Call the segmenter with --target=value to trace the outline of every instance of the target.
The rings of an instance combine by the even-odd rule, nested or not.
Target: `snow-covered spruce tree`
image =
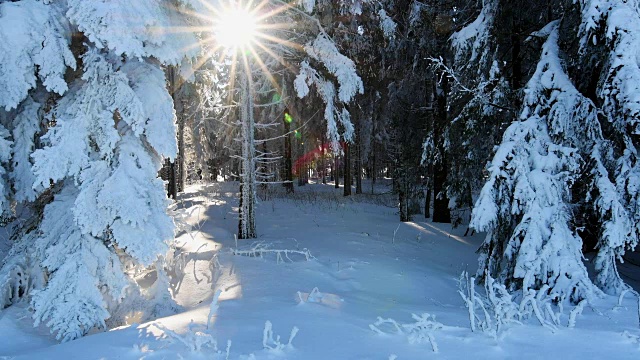
[[[53,202],[45,207],[43,219],[37,233],[33,232],[16,243],[10,254],[26,256],[34,269],[42,265],[48,279],[32,296],[35,323],[45,322],[62,341],[74,339],[95,328],[104,328],[112,306],[117,306],[129,286],[138,286],[124,274],[122,259],[149,267],[167,248],[167,242],[173,238],[173,222],[166,212],[167,203],[162,181],[156,178],[162,157],[174,157],[176,153],[174,114],[171,98],[167,91],[161,63],[179,64],[186,56],[184,49],[192,49],[196,40],[192,33],[171,33],[161,30],[187,25],[172,1],[146,0],[133,3],[122,1],[94,1],[43,2],[23,0],[0,4],[0,15],[16,21],[15,26],[23,35],[13,51],[2,52],[2,64],[21,64],[19,69],[11,69],[0,78],[11,82],[3,85],[1,91],[11,90],[2,100],[6,108],[18,107],[17,115],[12,117],[13,142],[21,145],[13,150],[12,174],[16,200],[29,200],[36,195],[28,190],[50,189],[56,193]],[[33,134],[38,128],[33,117],[38,107],[28,95],[28,91],[53,91],[61,95],[46,116],[52,126],[41,140],[44,146],[33,154],[33,178],[29,178],[29,150],[34,147]],[[70,49],[72,31],[80,31],[76,39],[84,35],[84,45],[76,44],[75,51],[80,54],[81,78],[68,73],[68,86],[63,76],[68,68],[75,68],[76,60]],[[0,22],[0,37],[16,36],[15,29],[6,30],[4,18]],[[0,274],[11,274],[12,261],[4,261]],[[3,295],[12,281],[0,283]]]
[[[592,171],[598,189],[593,200],[593,205],[601,228],[597,246],[598,254],[595,262],[597,274],[595,283],[608,293],[618,293],[625,287],[616,269],[616,261],[621,261],[625,251],[637,247],[640,231],[640,168],[638,162],[638,144],[637,135],[640,130],[640,63],[636,54],[640,46],[640,5],[639,1],[605,0],[580,0],[581,22],[578,33],[580,37],[580,50],[582,54],[593,52],[604,54],[604,62],[599,74],[596,92],[601,113],[613,127],[604,136],[609,139],[607,146],[598,150],[610,160],[595,167]]]
[[[498,8],[498,1],[484,0],[476,17],[465,26],[452,34],[451,43],[454,55],[449,68],[440,59],[434,60],[440,67],[445,67],[443,73],[450,77],[451,91],[450,97],[451,121],[447,124],[444,136],[449,166],[446,187],[446,192],[450,200],[449,207],[453,210],[471,209],[473,202],[483,184],[481,174],[487,160],[491,157],[494,145],[499,142],[502,129],[501,124],[508,122],[516,115],[509,100],[510,87],[504,75],[505,64],[498,60],[498,46],[494,29]],[[453,218],[454,223],[469,219]],[[425,145],[425,156],[429,147]]]
[[[446,192],[451,200],[449,206],[453,209],[465,210],[472,206],[485,181],[483,170],[493,155],[493,147],[499,143],[505,129],[521,110],[523,97],[522,92],[528,75],[534,72],[539,55],[537,46],[531,46],[534,42],[529,36],[552,20],[561,16],[564,11],[561,2],[541,2],[517,0],[511,1],[483,0],[471,5],[468,0],[465,5],[457,6],[454,14],[456,27],[462,25],[451,37],[451,43],[454,54],[452,62],[445,67],[442,60],[437,59],[433,62],[440,66],[450,78],[451,89],[449,111],[450,120],[443,135],[449,166],[447,177]]]
[[[46,4],[40,1],[26,0],[14,2],[0,1],[0,226],[7,227],[0,237],[0,242],[10,243],[11,247],[5,257],[0,259],[0,307],[5,307],[25,296],[32,287],[41,283],[35,273],[40,271],[39,267],[33,265],[26,253],[31,247],[27,240],[9,241],[20,237],[26,229],[32,230],[38,221],[12,221],[18,209],[23,209],[21,202],[34,200],[36,194],[32,187],[34,178],[31,169],[30,155],[33,150],[36,133],[40,131],[40,107],[50,97],[63,94],[68,88],[64,78],[67,68],[75,69],[76,61],[69,47],[71,43],[70,25],[64,15],[65,9],[61,4]]]
[[[32,150],[34,133],[40,130],[37,114],[40,104],[29,96],[29,92],[36,93],[49,92],[61,94],[68,89],[63,77],[68,67],[75,68],[75,58],[69,49],[70,41],[70,27],[64,15],[64,8],[56,4],[48,5],[41,1],[26,0],[14,2],[0,1],[0,217],[9,215],[9,202],[14,200],[12,188],[16,190],[16,201],[31,200],[36,196],[32,189],[29,155]]]
[[[488,232],[480,250],[480,275],[485,272],[514,289],[538,289],[548,284],[551,296],[561,300],[568,299],[574,301],[599,295],[599,291],[591,282],[582,261],[581,240],[572,224],[571,202],[573,202],[570,185],[577,180],[583,163],[580,147],[599,146],[594,141],[576,144],[585,137],[597,136],[599,130],[595,106],[575,89],[562,67],[558,45],[558,21],[553,21],[536,35],[547,38],[535,72],[525,88],[524,107],[519,120],[508,127],[501,143],[488,169],[489,177],[474,208],[471,226],[478,230]],[[575,137],[587,129],[587,134]]]

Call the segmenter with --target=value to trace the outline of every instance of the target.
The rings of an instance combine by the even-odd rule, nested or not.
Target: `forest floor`
[[[193,185],[182,195],[176,211],[183,230],[179,235],[176,256],[180,265],[170,278],[174,299],[183,308],[179,313],[144,323],[120,327],[59,345],[43,328],[33,329],[27,304],[19,304],[0,311],[0,359],[371,359],[509,359],[576,358],[638,359],[640,355],[640,335],[637,300],[628,294],[617,307],[618,298],[609,297],[585,307],[574,328],[566,327],[569,311],[565,309],[559,320],[563,325],[551,330],[532,320],[509,326],[495,337],[481,331],[471,332],[468,311],[458,291],[458,279],[463,271],[476,272],[477,251],[482,235],[464,237],[465,226],[453,230],[449,224],[435,224],[417,215],[414,222],[400,223],[390,195],[355,195],[344,199],[340,189],[318,184],[297,188],[293,196],[284,196],[280,190],[262,194],[256,213],[258,240],[234,240],[237,229],[237,183]],[[401,334],[389,323],[373,327],[379,317],[414,326],[400,327]],[[435,316],[417,324],[412,314],[420,315],[426,313]],[[219,290],[219,302],[212,301]],[[274,335],[270,341],[270,325]]]

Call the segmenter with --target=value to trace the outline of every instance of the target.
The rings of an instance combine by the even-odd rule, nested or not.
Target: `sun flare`
[[[214,25],[214,32],[217,43],[228,49],[243,48],[250,46],[255,39],[257,32],[257,20],[256,16],[247,10],[242,8],[233,8],[224,10],[220,15]]]

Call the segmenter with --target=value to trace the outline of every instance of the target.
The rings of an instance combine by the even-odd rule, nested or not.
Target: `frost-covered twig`
[[[217,342],[211,334],[199,331],[194,331],[192,325],[189,326],[189,330],[184,334],[179,334],[158,323],[151,324],[159,329],[171,339],[177,340],[188,348],[192,352],[199,352],[205,347],[211,348],[214,352],[219,353]]]
[[[392,242],[392,244],[395,244],[396,235],[399,229],[400,225],[399,223],[397,227],[394,231]]]
[[[384,335],[389,333],[388,331],[384,331],[381,327],[391,327],[391,330],[397,335],[406,336],[410,344],[418,344],[423,343],[428,340],[432,348],[433,352],[438,353],[439,350],[433,334],[435,331],[443,328],[443,324],[435,321],[435,316],[427,313],[424,313],[420,315],[412,314],[412,318],[416,321],[412,323],[401,324],[391,318],[385,319],[378,317],[375,323],[369,325],[370,329],[380,335]]]
[[[247,250],[240,250],[236,248],[231,249],[232,254],[236,255],[252,257],[258,257],[262,258],[266,254],[275,254],[277,263],[288,261],[293,262],[289,255],[302,255],[306,261],[310,261],[311,259],[315,259],[307,248],[301,250],[281,249],[271,249],[265,244],[261,242],[253,244],[253,247]]]
[[[493,107],[500,110],[512,111],[513,109],[493,102],[487,94],[486,89],[492,86],[492,83],[497,79],[490,79],[471,86],[472,87],[466,86],[458,76],[455,70],[445,64],[442,58],[433,58],[431,57],[427,59],[432,62],[434,66],[441,69],[444,73],[458,88],[460,92],[466,93],[471,95],[473,99],[478,101],[482,104]]]
[[[475,332],[476,329],[475,324],[475,318],[476,318],[474,309],[475,305],[475,278],[473,277],[469,278],[468,274],[465,270],[461,275],[459,279],[459,288],[458,292],[462,298],[465,302],[465,304],[468,309],[471,331]],[[467,291],[463,293],[463,288],[462,284],[464,280]]]
[[[458,279],[459,287],[458,292],[468,310],[470,325],[472,331],[480,330],[496,338],[511,324],[521,324],[521,321],[534,317],[544,327],[554,333],[561,324],[561,318],[563,314],[563,303],[557,303],[558,311],[554,310],[552,301],[559,298],[558,294],[549,292],[550,287],[546,285],[537,290],[531,289],[522,292],[518,295],[510,293],[504,285],[492,278],[489,274],[485,274],[484,294],[480,294],[475,291],[475,278],[469,276],[465,270]],[[577,315],[581,314],[584,307],[588,302],[584,299],[570,311],[567,327],[574,328]],[[560,298],[560,302],[564,299]]]

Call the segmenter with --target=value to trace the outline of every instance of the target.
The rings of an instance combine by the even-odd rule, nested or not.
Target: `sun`
[[[218,44],[228,49],[243,49],[252,45],[256,38],[258,30],[258,20],[256,16],[245,8],[238,7],[229,8],[219,14],[214,24],[214,35]]]

